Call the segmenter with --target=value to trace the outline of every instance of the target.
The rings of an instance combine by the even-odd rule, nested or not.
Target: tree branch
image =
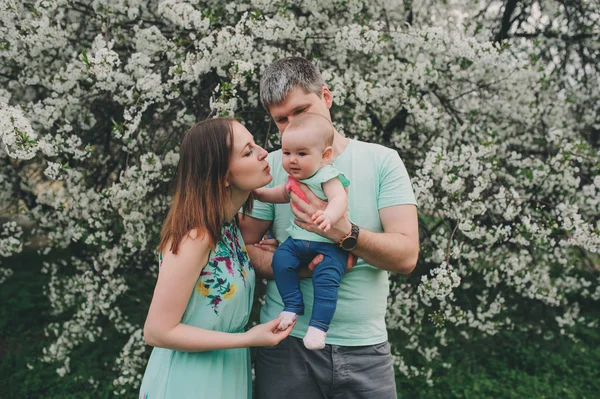
[[[573,35],[562,34],[552,31],[540,31],[532,33],[516,33],[511,36],[515,37],[532,38],[542,36],[546,38],[558,38],[566,42],[573,42],[580,41],[593,38],[600,39],[600,33],[581,33]]]
[[[495,42],[499,42],[507,38],[508,38],[508,33],[514,21],[515,20],[511,21],[511,17],[515,10],[519,0],[508,0],[504,7],[504,11],[502,19],[501,27],[494,40]]]

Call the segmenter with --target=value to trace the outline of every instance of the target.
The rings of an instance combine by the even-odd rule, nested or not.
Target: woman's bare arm
[[[245,333],[229,333],[213,331],[192,326],[181,323],[181,319],[201,271],[207,263],[210,250],[208,235],[193,232],[181,242],[177,255],[167,251],[164,255],[153,297],[144,327],[144,338],[147,344],[176,350],[193,352],[252,346],[267,346],[274,345],[290,333],[291,329],[281,332],[276,329],[275,321],[258,326]]]

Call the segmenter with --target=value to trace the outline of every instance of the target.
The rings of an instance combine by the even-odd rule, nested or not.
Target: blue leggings
[[[294,239],[289,237],[282,245],[278,247],[274,255],[272,264],[277,287],[284,303],[284,310],[298,314],[304,314],[304,305],[297,272],[300,265],[306,265],[318,254],[324,255],[324,260],[318,264],[313,273],[312,279],[314,290],[314,300],[312,314],[309,325],[327,332],[332,319],[335,312],[339,285],[346,268],[348,253],[335,244]]]

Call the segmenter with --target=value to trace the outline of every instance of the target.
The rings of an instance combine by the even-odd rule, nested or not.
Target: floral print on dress
[[[247,249],[245,245],[240,245],[240,243],[237,234],[234,238],[235,242],[235,247],[238,258],[240,265],[248,265],[248,268],[252,268]],[[239,267],[239,274],[241,277],[245,288],[246,286],[246,271],[244,267]]]
[[[240,245],[240,241],[237,234],[233,231],[235,224],[225,226],[221,239],[218,243],[207,265],[200,274],[200,279],[197,283],[196,288],[196,292],[201,295],[210,300],[207,306],[211,306],[216,315],[219,315],[219,306],[223,300],[227,300],[233,297],[237,290],[236,285],[228,281],[228,276],[235,277],[236,269],[243,282],[245,289],[246,285],[246,277],[247,273],[244,266],[251,268],[247,251],[245,246]],[[238,262],[235,262],[235,256]]]

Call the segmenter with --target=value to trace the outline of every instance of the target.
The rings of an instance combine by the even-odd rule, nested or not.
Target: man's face
[[[269,111],[280,132],[284,132],[285,129],[294,117],[305,112],[317,113],[331,120],[330,114],[329,110],[332,104],[332,95],[328,88],[323,86],[321,99],[316,93],[305,93],[301,87],[296,87],[290,91],[285,100],[280,104],[271,106]]]

